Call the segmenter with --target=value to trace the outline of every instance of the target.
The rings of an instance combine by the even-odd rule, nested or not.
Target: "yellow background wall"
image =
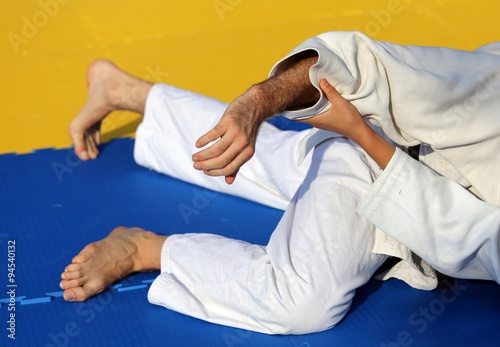
[[[155,82],[165,82],[200,92],[229,102],[250,85],[265,78],[272,64],[305,39],[322,32],[334,30],[361,30],[376,39],[406,44],[435,45],[469,49],[500,39],[499,0],[352,0],[348,1],[328,0],[175,0],[0,0],[0,118],[0,153],[14,152],[21,153],[38,148],[71,146],[66,127],[86,98],[85,72],[89,63],[98,58],[109,58],[131,73]],[[140,116],[130,113],[114,113],[103,125],[106,139],[132,135]]]

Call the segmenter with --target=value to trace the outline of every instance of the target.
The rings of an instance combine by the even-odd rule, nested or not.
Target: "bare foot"
[[[152,84],[146,81],[142,80],[130,75],[119,68],[111,62],[106,60],[99,60],[94,62],[89,66],[87,74],[88,93],[88,97],[86,102],[79,114],[74,118],[69,128],[69,133],[74,143],[76,155],[82,160],[95,159],[99,153],[97,146],[101,143],[101,136],[100,129],[101,121],[110,113],[115,110],[126,110],[143,113],[147,96]]]
[[[105,239],[88,245],[72,260],[72,264],[68,265],[62,274],[60,285],[64,291],[63,298],[68,301],[83,301],[104,291],[108,286],[134,272],[160,270],[161,251],[163,244],[167,237],[137,228],[130,228],[120,227],[113,230]]]

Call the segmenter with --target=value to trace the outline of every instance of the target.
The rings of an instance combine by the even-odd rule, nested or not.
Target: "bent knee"
[[[285,308],[274,312],[275,321],[272,329],[271,334],[305,334],[318,332],[327,330],[338,324],[346,314],[350,306],[351,300],[347,300],[344,302],[328,302],[321,298],[308,297],[292,303]]]

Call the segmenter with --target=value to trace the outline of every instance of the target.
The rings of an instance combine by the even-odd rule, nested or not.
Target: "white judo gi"
[[[299,132],[282,131],[266,123],[259,132],[255,157],[242,167],[234,185],[228,186],[223,179],[208,177],[192,168],[191,155],[198,150],[194,146],[195,140],[217,123],[227,105],[204,97],[164,85],[155,85],[149,94],[144,119],[137,132],[135,158],[139,164],[174,177],[215,190],[247,198],[286,211],[265,247],[208,234],[172,235],[163,245],[161,273],[149,290],[149,301],[207,321],[273,334],[298,334],[325,330],[339,322],[347,311],[357,288],[366,282],[389,255],[403,259],[385,277],[399,277],[416,288],[431,289],[436,285],[435,274],[430,266],[387,234],[410,247],[441,271],[453,276],[499,280],[499,240],[500,212],[497,207],[480,201],[463,188],[410,158],[399,149],[383,173],[360,148],[348,140],[314,130]],[[323,98],[313,108],[298,115],[317,114],[329,107]],[[311,69],[311,77],[323,60],[320,51],[320,63]],[[384,233],[374,227],[362,214],[371,219]],[[388,126],[382,118],[377,124]],[[364,96],[369,99],[376,89]],[[398,127],[393,127],[396,134],[401,133]]]
[[[148,97],[144,119],[137,131],[134,157],[139,164],[179,179],[218,191],[235,195],[286,211],[266,247],[210,234],[196,234],[172,235],[166,241],[162,250],[161,273],[152,285],[148,295],[150,302],[211,322],[272,334],[302,334],[328,329],[340,321],[349,308],[356,289],[368,281],[388,256],[372,252],[375,242],[375,227],[355,211],[380,170],[366,154],[347,139],[341,138],[327,140],[306,157],[302,165],[298,165],[299,152],[297,145],[308,132],[282,131],[265,122],[260,131],[254,158],[242,167],[234,184],[229,187],[222,178],[209,177],[192,168],[191,155],[197,150],[194,145],[197,138],[217,124],[227,105],[206,97],[165,85],[154,85]],[[414,283],[432,286],[434,274],[422,275],[416,270],[420,264],[415,264],[411,258],[408,267],[422,278]],[[397,254],[402,252],[398,247],[378,240],[388,249]]]
[[[313,50],[318,53],[318,61],[309,71],[310,80],[318,89],[319,80],[324,77],[372,123],[378,125],[391,140],[403,146],[421,144],[420,161],[438,173],[460,184],[472,193],[468,194],[453,183],[438,177],[422,167],[412,165],[406,156],[398,152],[358,210],[384,232],[410,248],[440,271],[456,277],[494,280],[500,284],[500,153],[500,43],[494,43],[470,52],[445,48],[405,46],[375,41],[358,32],[329,32],[307,40],[296,48],[272,69],[271,76],[291,65],[306,51]],[[330,107],[328,100],[322,94],[320,100],[310,108],[284,114],[291,119],[303,119],[322,113]],[[303,153],[307,153],[314,145],[332,134],[318,129],[302,141]],[[409,180],[415,180],[413,185],[409,185]],[[473,194],[486,202],[480,201]]]

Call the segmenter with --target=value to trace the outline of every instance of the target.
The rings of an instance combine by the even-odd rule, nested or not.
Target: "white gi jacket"
[[[436,283],[432,268],[412,253],[409,248],[443,272],[453,276],[499,280],[499,236],[500,214],[498,207],[480,200],[456,183],[413,160],[398,149],[383,173],[361,149],[345,138],[324,140],[337,134],[314,131],[297,133],[279,130],[267,123],[261,127],[255,157],[243,166],[235,183],[230,185],[192,169],[191,155],[196,151],[194,140],[217,123],[226,105],[170,86],[156,85],[149,93],[144,120],[137,132],[135,159],[140,164],[166,174],[204,187],[254,200],[286,211],[265,247],[209,234],[170,235],[163,246],[161,273],[152,285],[148,295],[150,302],[208,321],[273,334],[302,334],[328,329],[338,323],[348,310],[356,289],[367,281],[389,254],[403,259],[386,275],[402,278],[414,287],[432,289]],[[434,48],[412,48],[374,42],[358,33],[331,33],[308,41],[296,50],[317,49],[320,59],[310,72],[314,85],[324,75],[365,114],[398,143],[408,145],[424,142],[434,146],[433,163],[425,150],[421,155],[428,165],[465,185],[470,181],[474,192],[490,202],[497,203],[498,179],[498,123],[489,111],[497,102],[487,94],[497,92],[498,75],[493,67],[498,61],[494,54],[461,52]],[[311,109],[290,113],[290,117],[307,117],[327,110],[328,102],[324,97]],[[460,110],[460,97],[470,100],[464,109],[477,111],[478,120],[445,109]],[[272,71],[277,71],[295,58],[293,53]],[[481,171],[469,165],[480,159]],[[465,63],[459,69],[449,64]],[[383,231],[377,230],[368,218]]]
[[[165,85],[155,85],[149,93],[144,118],[137,132],[134,154],[137,163],[173,177],[220,192],[231,194],[284,210],[281,220],[272,232],[268,243],[264,246],[211,234],[216,230],[204,230],[211,233],[193,233],[170,235],[164,243],[161,254],[161,273],[151,286],[148,296],[150,302],[208,321],[273,334],[303,334],[328,329],[339,322],[348,310],[356,290],[370,279],[389,254],[408,259],[396,272],[412,285],[421,288],[434,288],[435,278],[433,271],[421,272],[426,267],[405,248],[394,242],[388,242],[385,234],[375,232],[375,226],[355,210],[380,173],[380,168],[356,145],[346,138],[329,139],[318,145],[305,157],[302,165],[298,166],[299,152],[297,145],[310,131],[281,130],[266,122],[260,129],[254,157],[242,167],[234,184],[228,186],[222,178],[212,178],[192,168],[191,154],[198,150],[194,145],[196,139],[217,124],[227,105],[206,97]],[[211,210],[213,194],[195,188],[192,205],[179,204],[179,210],[188,224],[203,209]],[[379,245],[380,253],[371,252],[375,244]]]
[[[403,146],[422,144],[420,158],[427,166],[467,188],[472,194],[415,162],[398,150],[387,167],[357,209],[385,233],[411,249],[439,270],[449,275],[463,278],[492,279],[500,283],[500,183],[500,43],[491,44],[470,52],[443,48],[404,46],[375,41],[358,32],[329,32],[307,40],[272,68],[271,75],[278,73],[297,61],[305,50],[316,50],[320,59],[309,71],[311,83],[319,90],[319,80],[324,77],[372,123],[380,127],[391,140]],[[284,114],[291,119],[305,119],[324,112],[331,106],[320,90],[321,99],[312,107]],[[324,139],[335,135],[321,130],[315,130],[301,144],[303,155]],[[473,194],[487,202],[480,201]]]

